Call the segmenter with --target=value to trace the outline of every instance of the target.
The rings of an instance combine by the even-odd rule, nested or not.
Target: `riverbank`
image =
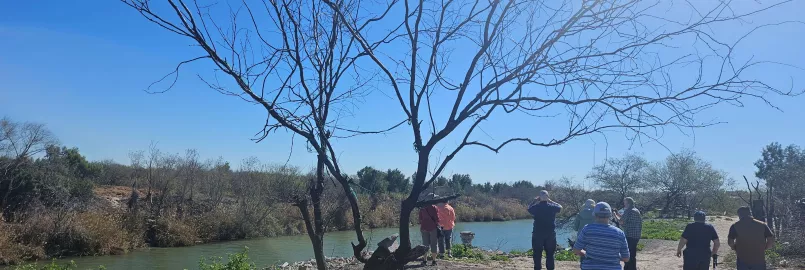
[[[101,186],[94,189],[94,197],[82,207],[73,209],[61,208],[35,207],[17,215],[14,222],[0,222],[0,265],[17,264],[28,261],[44,261],[57,258],[85,256],[121,255],[147,247],[182,247],[237,240],[257,239],[271,237],[305,235],[304,223],[297,214],[299,210],[290,204],[278,203],[257,208],[245,207],[233,199],[223,198],[217,205],[204,198],[184,202],[182,207],[165,209],[158,215],[151,214],[151,210],[160,208],[156,198],[148,200],[140,199],[135,207],[128,207],[127,203],[135,193],[130,188],[118,186]],[[457,213],[458,222],[479,221],[502,221],[529,218],[525,206],[517,200],[478,194],[463,196],[453,203]],[[359,194],[359,203],[363,217],[363,228],[365,232],[379,229],[396,227],[399,216],[398,204],[405,194],[381,194],[373,196]],[[337,196],[325,210],[328,232],[351,232],[352,222],[350,210],[344,207],[328,207],[341,205]],[[139,189],[135,195],[141,198],[147,198],[147,190]],[[309,246],[309,240],[301,240]]]
[[[410,263],[407,268],[414,268],[428,270],[498,269],[533,269],[533,258],[524,252],[509,252],[475,249],[469,258],[454,258],[439,260],[437,266],[423,266],[417,262]],[[682,269],[682,259],[675,256],[678,240],[652,239],[641,239],[642,247],[637,257],[639,268],[643,270],[657,270]],[[726,244],[726,238],[730,227],[736,220],[732,217],[711,217],[707,222],[714,225],[719,235],[723,240],[722,248],[718,251],[720,264],[717,269],[736,269],[735,260],[735,254]],[[805,262],[796,259],[792,260],[768,259],[770,269],[805,269]],[[556,270],[577,270],[580,266],[577,257],[563,255],[557,255]],[[359,270],[364,266],[357,263],[351,263],[331,269]],[[280,268],[283,269],[301,269],[297,268]]]

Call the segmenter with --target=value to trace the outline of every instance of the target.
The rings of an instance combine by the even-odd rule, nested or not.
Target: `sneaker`
[[[433,260],[431,265],[434,266],[438,265],[437,264],[436,260]]]

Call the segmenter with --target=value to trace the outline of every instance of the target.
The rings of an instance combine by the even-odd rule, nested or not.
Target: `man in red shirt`
[[[427,264],[428,257],[431,256],[432,260],[432,265],[436,265],[437,244],[438,240],[437,230],[439,222],[439,216],[438,209],[432,205],[420,207],[419,215],[420,229],[421,232],[423,245],[430,247],[430,251],[424,255],[423,264]]]

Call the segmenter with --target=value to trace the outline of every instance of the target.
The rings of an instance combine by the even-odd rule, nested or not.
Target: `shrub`
[[[223,263],[221,257],[213,257],[209,258],[210,262],[208,263],[203,257],[200,261],[199,265],[199,269],[204,270],[253,270],[257,268],[253,262],[251,262],[248,256],[248,248],[244,248],[243,252],[228,254],[228,259],[226,263]]]
[[[682,231],[687,223],[687,222],[683,220],[651,220],[643,222],[641,238],[644,239],[677,240],[681,239]]]
[[[555,260],[558,261],[579,261],[580,257],[575,254],[572,250],[557,250],[555,254]]]
[[[40,247],[36,246],[36,247],[29,246],[18,242],[17,237],[18,239],[17,229],[14,224],[9,224],[0,220],[0,246],[0,265],[9,264],[16,264],[28,260],[35,260],[45,258],[44,250]]]
[[[78,269],[74,261],[70,261],[69,263],[62,264],[58,264],[54,261],[50,262],[52,263],[39,266],[38,264],[34,263],[16,267],[13,269],[18,270],[71,270]],[[104,266],[99,266],[98,269],[101,270],[106,269]]]
[[[459,244],[460,245],[454,245],[451,247],[452,255],[455,258],[462,258],[482,260],[483,258],[483,253],[478,250],[477,250],[470,246],[467,246]]]
[[[197,239],[196,233],[192,226],[186,224],[181,220],[169,216],[165,216],[151,222],[148,234],[149,239],[152,246],[163,247],[177,247],[194,245]]]

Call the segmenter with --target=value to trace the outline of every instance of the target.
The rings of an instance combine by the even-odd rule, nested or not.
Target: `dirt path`
[[[644,244],[644,250],[639,253],[637,257],[638,263],[638,268],[642,270],[657,270],[682,269],[682,259],[675,256],[678,241],[656,240],[644,240],[640,241]],[[454,261],[440,261],[438,266],[414,266],[410,269],[424,269],[428,270],[433,269],[455,270],[462,269],[533,269],[533,263],[531,258],[525,257],[517,257],[508,262],[499,262],[469,263]],[[731,251],[726,243],[726,237],[730,226],[735,222],[733,218],[714,217],[707,221],[715,226],[722,241],[722,247],[718,252],[720,258],[728,258]],[[556,262],[556,270],[564,270],[579,269],[579,262]],[[718,269],[735,269],[725,264],[719,265]]]

